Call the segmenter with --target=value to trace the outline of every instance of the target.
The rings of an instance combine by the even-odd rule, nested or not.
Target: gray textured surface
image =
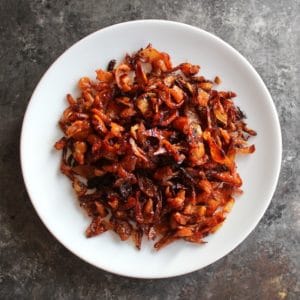
[[[0,299],[203,299],[300,299],[300,245],[300,204],[299,200],[300,186],[299,132],[300,118],[300,2],[296,0],[269,1],[166,1],[56,1],[38,0],[32,1],[0,0],[0,223]],[[257,228],[242,244],[230,254],[216,263],[204,269],[185,276],[161,280],[138,280],[120,277],[99,270],[83,262],[69,252],[54,239],[42,224],[35,212],[25,191],[19,164],[19,138],[23,115],[31,94],[40,77],[55,58],[76,41],[89,33],[109,25],[123,21],[143,18],[158,18],[175,20],[198,26],[215,34],[231,44],[249,60],[262,76],[274,99],[280,118],[283,136],[283,161],[279,184],[271,205]]]

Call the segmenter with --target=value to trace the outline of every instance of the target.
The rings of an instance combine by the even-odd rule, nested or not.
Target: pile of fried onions
[[[86,231],[87,237],[96,236],[108,230],[116,232],[122,241],[132,238],[136,247],[140,249],[143,236],[155,241],[154,247],[158,250],[176,240],[181,239],[195,243],[204,243],[203,238],[217,230],[222,224],[234,203],[234,196],[241,193],[242,180],[237,172],[235,158],[237,154],[247,154],[255,152],[255,145],[247,145],[247,139],[257,133],[246,126],[244,113],[234,104],[233,99],[237,95],[230,91],[218,91],[214,88],[221,82],[218,76],[213,82],[199,75],[199,66],[186,63],[173,67],[168,54],[157,50],[150,45],[131,55],[126,55],[122,63],[117,66],[115,60],[110,61],[106,70],[97,69],[97,80],[93,81],[87,77],[81,78],[78,84],[81,94],[76,100],[68,93],[67,98],[69,106],[64,111],[59,123],[64,135],[55,145],[56,150],[62,150],[61,171],[71,180],[81,206],[93,220]]]

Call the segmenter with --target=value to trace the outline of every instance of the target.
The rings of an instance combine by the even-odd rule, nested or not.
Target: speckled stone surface
[[[97,1],[0,0],[0,204],[0,299],[196,299],[300,299],[300,161],[299,157],[300,143],[300,2],[296,0],[238,1],[167,1],[128,1]],[[157,18],[175,20],[200,27],[213,33],[228,42],[244,55],[262,76],[273,97],[279,114],[283,136],[283,154],[282,169],[278,186],[271,205],[259,225],[243,243],[230,254],[212,265],[191,274],[175,278],[159,280],[141,280],[125,278],[107,273],[89,265],[77,258],[56,241],[40,221],[32,206],[24,187],[19,162],[19,138],[23,116],[32,92],[41,76],[57,56],[79,39],[92,32],[109,25],[129,20],[146,18]]]

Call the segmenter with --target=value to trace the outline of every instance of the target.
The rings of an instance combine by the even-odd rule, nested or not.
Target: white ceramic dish
[[[214,262],[227,254],[241,243],[255,227],[263,215],[270,202],[278,180],[281,160],[281,131],[276,111],[270,95],[262,80],[251,65],[233,48],[217,37],[200,29],[179,23],[157,20],[145,20],[118,24],[93,33],[75,44],[57,59],[41,79],[32,96],[24,119],[21,138],[21,162],[24,179],[29,195],[38,214],[51,233],[67,248],[76,255],[91,264],[105,270],[122,275],[141,278],[160,278],[180,275],[200,269]],[[244,194],[238,198],[234,207],[221,229],[207,239],[208,243],[200,246],[182,242],[177,242],[158,252],[154,251],[150,242],[144,242],[141,251],[137,251],[131,242],[121,242],[115,234],[109,232],[95,238],[87,239],[83,233],[90,221],[79,207],[68,179],[59,172],[61,153],[53,150],[53,144],[62,134],[57,125],[60,115],[66,106],[65,95],[69,92],[76,94],[76,85],[79,78],[86,75],[94,78],[96,69],[105,67],[111,58],[121,59],[126,52],[131,52],[147,45],[150,41],[156,49],[170,53],[174,64],[185,61],[200,65],[202,73],[209,78],[219,75],[223,82],[220,88],[232,90],[238,93],[237,103],[247,113],[249,126],[258,131],[258,136],[251,140],[256,146],[256,152],[252,155],[241,157],[238,161],[239,170],[244,182],[243,188]]]

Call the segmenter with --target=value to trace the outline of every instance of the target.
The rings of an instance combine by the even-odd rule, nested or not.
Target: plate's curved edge
[[[177,272],[170,274],[166,273],[162,275],[154,276],[149,276],[133,274],[127,274],[106,268],[100,267],[84,257],[83,257],[65,245],[65,244],[59,237],[54,234],[41,217],[41,216],[30,193],[28,180],[26,178],[24,166],[23,148],[25,127],[27,119],[33,104],[33,100],[46,76],[68,51],[99,33],[100,31],[113,30],[113,28],[142,23],[147,23],[151,24],[158,23],[171,24],[199,32],[207,35],[233,52],[237,55],[237,57],[245,63],[255,76],[262,86],[272,108],[272,113],[276,126],[276,134],[279,150],[276,156],[278,156],[276,170],[276,174],[274,178],[272,188],[269,193],[266,203],[257,219],[245,234],[243,239],[235,244],[227,251],[203,265],[201,269],[219,260],[227,255],[242,243],[256,227],[262,218],[270,203],[276,189],[280,173],[282,157],[282,137],[279,119],[274,102],[263,80],[254,68],[243,55],[230,45],[217,36],[207,31],[188,24],[173,21],[154,19],[148,19],[144,20],[137,20],[120,23],[108,26],[94,32],[84,37],[71,46],[66,50],[53,62],[42,76],[33,92],[26,109],[23,120],[20,138],[20,156],[21,168],[26,189],[32,204],[35,210],[42,222],[51,234],[67,249],[72,253],[84,261],[96,267],[108,272],[118,275],[128,277],[146,279],[154,279],[175,277],[191,273],[200,269],[198,267],[187,272]]]

